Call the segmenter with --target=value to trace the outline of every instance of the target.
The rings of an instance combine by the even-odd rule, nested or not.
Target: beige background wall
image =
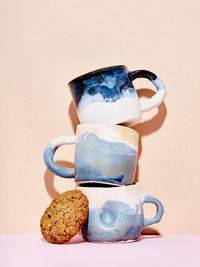
[[[48,141],[59,135],[73,134],[77,123],[76,113],[71,103],[71,96],[66,83],[79,75],[98,68],[112,65],[125,64],[130,70],[143,69],[151,70],[160,76],[165,83],[168,93],[164,104],[157,110],[144,114],[144,123],[134,128],[140,132],[141,140],[137,176],[142,185],[143,193],[158,197],[163,203],[166,211],[161,222],[151,228],[164,234],[200,234],[199,192],[200,184],[199,150],[200,146],[199,106],[200,92],[199,83],[200,41],[199,31],[200,21],[200,0],[168,0],[164,1],[154,0],[139,1],[131,0],[87,0],[81,1],[53,0],[0,0],[0,94],[1,100],[0,111],[0,155],[1,174],[0,183],[0,210],[1,214],[0,233],[40,233],[39,224],[41,215],[52,199],[60,192],[74,188],[73,180],[66,180],[56,177],[47,170],[43,161],[43,150]],[[57,162],[64,166],[73,166],[74,146],[61,147],[56,156]],[[138,95],[148,97],[154,93],[144,88],[154,89],[151,83],[141,79],[134,82],[136,89],[143,88]],[[146,216],[153,216],[155,209],[148,205],[145,208]]]

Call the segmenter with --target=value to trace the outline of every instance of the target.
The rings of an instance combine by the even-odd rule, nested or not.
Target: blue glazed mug
[[[70,136],[65,136],[57,137],[47,145],[44,151],[44,158],[47,168],[57,175],[66,178],[70,178],[75,177],[75,182],[80,183],[96,182],[99,183],[109,183],[119,185],[133,184],[137,163],[138,145],[138,140],[139,136],[137,132],[132,129],[118,125],[106,124],[80,124],[77,128],[76,135]],[[54,162],[53,158],[56,151],[61,145],[65,145],[68,144],[76,144],[75,149],[75,158],[74,162],[75,168],[64,168],[59,166]]]
[[[142,112],[150,110],[160,105],[164,99],[166,94],[166,90],[164,85],[160,78],[153,73],[146,70],[128,71],[126,66],[120,65],[118,66],[108,67],[93,71],[78,77],[73,80],[68,84],[70,88],[74,103],[76,107],[78,116],[81,123],[100,123],[123,124],[126,126],[132,126],[142,121]],[[154,84],[158,92],[150,99],[138,99],[138,96],[133,86],[132,81],[138,78],[146,78]]]
[[[93,242],[118,242],[131,240],[134,241],[139,239],[143,228],[149,225],[157,223],[161,220],[164,210],[161,202],[155,198],[147,195],[143,195],[141,192],[139,183],[132,185],[117,187],[90,187],[86,185],[81,185],[76,188],[83,192],[87,197],[89,201],[89,212],[88,219],[82,229],[82,235],[85,240]],[[143,206],[146,203],[151,203],[155,205],[157,209],[155,217],[150,219],[144,219]]]

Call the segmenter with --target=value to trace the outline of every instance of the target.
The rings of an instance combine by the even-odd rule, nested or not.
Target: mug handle
[[[75,176],[74,168],[67,168],[61,167],[56,164],[53,159],[56,151],[60,146],[68,144],[74,144],[76,140],[76,136],[74,135],[72,136],[61,136],[54,139],[50,142],[46,146],[43,154],[45,163],[48,169],[55,174],[64,178],[71,178]]]
[[[146,78],[152,82],[155,86],[157,90],[157,92],[154,96],[149,99],[139,99],[142,112],[151,110],[152,109],[160,105],[163,101],[166,95],[166,89],[164,84],[160,78],[158,76],[151,72],[146,70],[135,70],[137,71],[133,71],[129,72],[129,76],[132,81],[138,78]]]
[[[164,209],[162,203],[157,199],[153,197],[146,195],[144,195],[143,198],[142,206],[145,203],[152,203],[156,205],[157,211],[155,217],[149,219],[145,219],[144,217],[143,221],[143,227],[145,227],[152,224],[158,223],[161,219],[163,215],[164,211]]]

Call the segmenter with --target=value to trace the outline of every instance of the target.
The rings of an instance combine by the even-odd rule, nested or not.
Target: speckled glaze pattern
[[[166,92],[163,82],[153,73],[145,70],[141,70],[129,72],[126,66],[120,65],[122,66],[116,66],[100,69],[81,76],[71,81],[69,85],[79,118],[82,123],[90,123],[94,122],[99,123],[115,123],[113,124],[125,123],[134,125],[141,121],[141,111],[145,111],[159,105],[164,99]],[[138,98],[136,91],[133,86],[132,81],[137,78],[147,78],[155,85],[158,91],[157,94],[150,99],[146,99],[141,101]]]
[[[132,184],[134,179],[137,164],[138,144],[138,139],[139,137],[137,132],[129,128],[117,125],[101,124],[80,124],[77,128],[76,136],[59,137],[50,142],[46,147],[44,153],[44,159],[47,166],[52,172],[59,176],[67,178],[75,177],[75,182],[80,183],[92,182],[107,183],[122,185]],[[53,159],[55,152],[60,145],[68,144],[71,143],[76,143],[75,152],[75,170],[72,168],[64,168],[56,165]]]
[[[141,192],[139,183],[133,185],[107,188],[78,186],[77,189],[83,192],[87,197],[89,201],[89,214],[87,222],[83,225],[82,232],[83,238],[92,242],[113,242],[133,240],[139,239],[143,228],[151,224],[157,223],[161,220],[164,210],[161,202],[157,199],[153,197],[144,195]],[[143,212],[143,203],[151,203],[155,204],[157,208],[157,212],[154,218],[145,220]]]

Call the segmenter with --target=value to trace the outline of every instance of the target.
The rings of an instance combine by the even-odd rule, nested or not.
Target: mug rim
[[[83,126],[89,125],[93,127],[94,128],[97,126],[110,126],[119,127],[125,129],[126,131],[130,131],[135,133],[138,137],[139,139],[139,133],[135,130],[131,128],[121,125],[116,124],[112,123],[114,124],[106,123],[82,123],[81,125],[81,123],[77,125],[77,129],[80,128],[85,127]]]
[[[73,79],[69,82],[68,81],[68,86],[69,86],[76,80],[84,78],[85,76],[92,75],[96,73],[100,72],[104,70],[119,68],[127,69],[127,66],[125,65],[115,65],[113,66],[105,67],[97,69],[93,71],[88,72]]]

